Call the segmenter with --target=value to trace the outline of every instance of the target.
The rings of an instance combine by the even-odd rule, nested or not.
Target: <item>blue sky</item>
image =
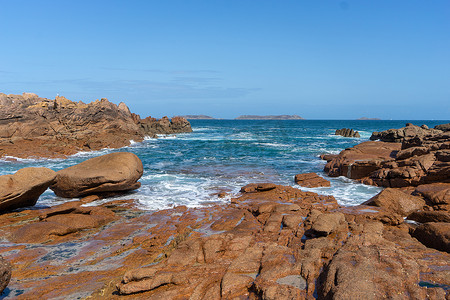
[[[33,92],[50,99],[59,94],[71,99],[89,102],[98,98],[107,98],[116,103],[124,100],[133,112],[156,117],[184,114],[205,114],[222,118],[233,118],[242,114],[297,114],[309,119],[354,119],[362,116],[389,119],[450,119],[450,1],[378,1],[221,0],[71,1],[45,1],[0,0],[0,92],[11,94]]]

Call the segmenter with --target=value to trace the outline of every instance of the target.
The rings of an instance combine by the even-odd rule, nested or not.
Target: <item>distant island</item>
[[[234,119],[239,120],[302,120],[303,118],[297,115],[268,115],[264,116],[256,115],[242,115]]]
[[[199,120],[206,119],[216,119],[210,116],[204,115],[185,115],[183,116],[179,116],[184,118],[187,119],[192,119],[196,120],[195,119]]]
[[[379,118],[374,118],[361,117],[361,118],[356,119],[358,120],[382,120]]]

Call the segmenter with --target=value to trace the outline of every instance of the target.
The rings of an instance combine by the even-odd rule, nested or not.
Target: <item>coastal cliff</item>
[[[130,145],[130,140],[140,142],[146,137],[154,137],[158,134],[172,134],[192,131],[190,124],[184,117],[174,117],[171,121],[166,117],[159,119],[148,117],[143,119],[138,115],[130,112],[129,108],[122,102],[118,106],[104,98],[87,104],[81,102],[74,102],[58,95],[54,100],[43,98],[31,93],[25,93],[21,95],[8,95],[0,93],[0,157],[9,156],[24,158],[29,157],[65,157],[81,151],[98,150],[104,148],[118,148]]]

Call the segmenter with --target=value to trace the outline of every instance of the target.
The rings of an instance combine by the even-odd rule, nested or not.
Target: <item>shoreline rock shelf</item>
[[[130,140],[138,142],[143,140],[147,136],[154,137],[158,134],[170,134],[188,132],[193,132],[190,124],[185,118],[175,117],[169,120],[166,116],[159,120],[149,117],[143,119],[138,115],[130,112],[129,108],[122,102],[118,105],[110,102],[106,99],[97,100],[88,104],[81,102],[74,102],[59,96],[53,100],[39,97],[35,94],[27,93],[20,95],[8,95],[0,93],[0,157],[11,156],[22,158],[33,157],[59,157],[63,158],[81,151],[99,150],[103,148],[118,148],[130,145]]]
[[[340,207],[334,198],[300,190],[292,187],[269,184],[252,184],[242,188],[240,196],[232,199],[230,204],[190,209],[183,206],[151,213],[139,211],[130,200],[112,201],[96,207],[82,207],[80,201],[69,202],[52,208],[0,214],[0,234],[11,242],[0,249],[0,254],[13,265],[13,276],[9,285],[10,291],[22,291],[22,297],[52,298],[56,296],[119,299],[124,295],[132,299],[154,298],[161,299],[183,298],[200,299],[214,299],[240,297],[254,299],[314,299],[315,295],[321,299],[334,298],[351,299],[356,296],[378,298],[408,295],[417,299],[445,299],[446,289],[450,284],[447,268],[450,254],[436,249],[446,244],[428,244],[431,248],[425,247],[431,237],[441,236],[435,225],[422,228],[405,223],[403,218],[380,206],[361,205],[353,207]],[[426,288],[428,282],[434,288]]]
[[[449,297],[450,279],[448,269],[450,258],[449,228],[450,184],[443,177],[426,175],[428,184],[414,185],[415,181],[403,181],[403,188],[387,188],[364,204],[348,207],[340,206],[333,197],[270,183],[247,184],[228,204],[189,208],[182,206],[154,212],[146,212],[137,208],[133,200],[113,200],[95,207],[83,207],[83,201],[74,201],[44,209],[30,209],[0,214],[0,234],[7,242],[0,250],[0,255],[12,265],[13,275],[8,286],[9,292],[19,294],[23,298],[66,298],[121,299],[228,299],[237,298],[260,299],[369,299],[390,298],[445,299]],[[343,151],[338,156],[323,156],[329,161],[327,167],[332,174],[373,180],[379,169],[391,165],[396,170],[400,161],[432,154],[436,158],[427,170],[447,168],[446,154],[448,137],[441,132],[435,135],[402,140],[402,143],[366,142]],[[308,185],[325,184],[317,174],[298,174],[298,182]],[[131,188],[140,176],[140,163],[126,163],[135,167],[130,168]],[[97,163],[87,160],[80,167],[99,169]],[[414,147],[425,147],[428,152],[414,150],[411,157],[406,151]],[[129,156],[126,160],[135,161],[131,154],[120,154]],[[58,186],[58,175],[58,171],[53,186]],[[94,171],[91,177],[102,177]],[[417,166],[408,162],[407,167]]]

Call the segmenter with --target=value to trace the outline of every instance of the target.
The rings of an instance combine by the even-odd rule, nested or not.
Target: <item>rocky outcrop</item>
[[[345,137],[352,137],[359,138],[360,136],[359,132],[352,129],[344,128],[343,128],[335,131],[335,135],[339,135]]]
[[[436,125],[434,128],[434,129],[444,131],[450,131],[450,123],[446,123],[448,124],[444,124]]]
[[[13,209],[35,205],[40,195],[52,184],[53,184],[56,177],[56,172],[46,168],[37,168],[32,167],[28,168],[25,168],[18,171],[12,175],[6,175],[0,176],[0,213]]]
[[[393,214],[397,214],[401,216],[405,217],[409,215],[413,212],[420,210],[425,206],[425,202],[422,198],[410,195],[399,190],[398,189],[386,188],[378,194],[362,204],[381,207]]]
[[[327,180],[321,177],[315,173],[301,173],[303,174],[299,174],[295,175],[294,180],[296,184],[300,185],[300,186],[313,188],[318,187],[329,187],[331,183]]]
[[[9,283],[11,278],[12,269],[11,264],[7,261],[1,256],[0,257],[0,295]]]
[[[329,176],[346,176],[352,179],[358,179],[367,184],[388,187],[398,187],[415,186],[432,183],[441,182],[450,182],[450,132],[445,132],[439,131],[440,133],[423,137],[416,136],[408,139],[404,139],[402,143],[374,142],[365,142],[343,151],[336,157],[331,159],[325,166],[325,170]]]
[[[56,173],[56,181],[50,188],[59,196],[68,198],[72,198],[84,196],[92,194],[98,194],[112,192],[122,192],[140,188],[139,178],[143,175],[143,166],[141,161],[135,154],[127,152],[117,152],[101,156],[92,158],[71,167],[61,170]]]
[[[422,138],[431,136],[442,133],[442,131],[437,129],[429,129],[426,125],[418,126],[414,125],[408,122],[405,127],[398,129],[390,129],[385,131],[379,132],[374,132],[370,138],[370,140],[380,140],[384,142],[391,142],[400,143],[408,139],[417,137]]]
[[[354,146],[354,147],[343,150],[338,156],[329,156],[330,159],[323,170],[331,177],[344,176],[353,179],[360,179],[365,177],[377,170],[381,168],[382,164],[387,162],[394,161],[397,154],[401,149],[401,144],[397,143],[373,142],[368,141]]]
[[[105,99],[97,100],[88,104],[81,102],[74,102],[59,96],[53,100],[39,97],[34,94],[25,93],[21,95],[10,95],[0,94],[0,157],[7,155],[18,157],[64,157],[80,151],[98,150],[106,147],[117,148],[130,145],[130,140],[141,141],[147,136],[154,137],[158,134],[168,134],[192,131],[189,123],[185,118],[175,117],[170,121],[166,116],[160,120],[148,117],[142,120],[139,115],[133,114],[123,102],[117,105]]]

